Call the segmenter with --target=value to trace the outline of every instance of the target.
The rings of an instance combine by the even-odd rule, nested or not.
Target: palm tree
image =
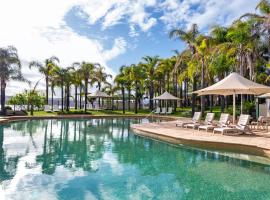
[[[253,24],[253,31],[261,31],[261,33],[265,33],[267,35],[268,43],[268,54],[270,54],[270,4],[268,0],[261,0],[256,7],[256,9],[258,9],[260,11],[261,15],[253,13],[247,13],[241,16],[240,19],[240,20],[244,18],[249,18],[256,22],[254,23]],[[268,55],[268,58],[270,58],[270,55]]]
[[[75,105],[75,109],[78,109],[78,87],[80,87],[82,83],[82,77],[79,70],[75,68],[77,67],[75,66],[79,66],[81,64],[77,63],[73,63],[73,69],[71,73],[71,79],[72,79],[71,81],[74,86],[74,92],[75,90],[74,95]]]
[[[52,56],[44,61],[44,64],[43,64],[38,61],[34,61],[30,62],[29,66],[30,70],[32,67],[36,67],[40,73],[44,75],[45,76],[46,92],[46,102],[44,103],[48,104],[49,86],[49,80],[50,74],[54,66],[56,66],[56,62],[59,63],[59,59],[55,56]]]
[[[186,31],[179,29],[175,29],[170,32],[169,37],[172,38],[177,38],[187,43],[188,47],[191,52],[191,53],[193,56],[196,52],[196,40],[199,34],[198,28],[197,24],[193,24],[190,29]],[[193,91],[196,91],[197,89],[197,73],[196,73],[194,78],[193,85]],[[193,94],[192,97],[192,114],[194,114],[195,110],[195,94]],[[182,60],[181,58],[178,60]],[[180,66],[178,65],[176,64],[176,66]]]
[[[134,84],[135,92],[135,114],[139,113],[138,112],[138,105],[140,90],[140,86],[142,83],[142,82],[145,78],[145,74],[142,67],[141,68],[141,63],[137,65],[133,64],[131,66],[131,76]]]
[[[119,71],[121,72],[115,77],[114,81],[121,90],[122,98],[122,106],[123,114],[125,114],[125,90],[126,78],[124,72],[124,66],[122,66]]]
[[[57,66],[57,67],[54,68],[52,73],[54,74],[54,79],[58,86],[59,85],[61,89],[61,110],[63,113],[64,109],[64,89],[66,82],[69,77],[69,72],[70,68],[61,68]],[[69,100],[69,97],[66,98]]]
[[[159,61],[160,60],[158,56],[150,57],[152,56],[145,56],[144,58],[143,56],[143,61],[146,62],[141,65],[145,68],[146,76],[146,84],[148,89],[149,97],[149,106],[151,110],[153,109],[153,105],[154,89],[154,73],[156,68]]]
[[[94,63],[82,62],[82,63],[79,70],[80,74],[81,74],[84,81],[84,92],[85,98],[84,107],[85,113],[87,110],[87,102],[88,100],[87,101],[88,89],[88,85],[90,82],[90,78],[92,81],[94,74],[94,69],[97,68],[95,67],[100,65],[96,63]]]
[[[8,81],[13,80],[25,81],[21,72],[21,65],[19,57],[16,48],[11,46],[9,46],[5,48],[0,48],[0,73],[1,93],[1,111],[2,115],[6,115],[5,102],[5,97],[6,85]]]
[[[108,78],[112,78],[112,75],[109,74],[103,71],[106,69],[102,66],[98,65],[97,66],[94,71],[94,76],[92,80],[92,82],[97,82],[97,87],[99,91],[101,90],[101,86],[104,82],[104,84],[109,84],[107,80]],[[100,97],[98,100],[98,101],[100,107]]]
[[[132,67],[127,66],[126,65],[123,69],[123,73],[125,77],[125,88],[127,89],[128,95],[128,110],[130,111],[131,94],[132,86],[131,68]]]

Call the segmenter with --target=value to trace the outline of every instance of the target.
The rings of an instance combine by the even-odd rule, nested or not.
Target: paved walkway
[[[141,124],[137,124],[131,125],[136,134],[154,138],[157,139],[169,141],[175,143],[185,144],[207,148],[214,149],[230,150],[238,152],[269,157],[270,159],[270,133],[264,131],[259,131],[255,132],[255,135],[243,135],[233,136],[229,135],[215,134],[211,132],[201,131],[196,130],[177,127],[175,125],[176,121],[168,121],[170,122],[155,123]]]

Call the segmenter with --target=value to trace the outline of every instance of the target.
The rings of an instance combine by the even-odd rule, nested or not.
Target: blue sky
[[[123,38],[126,42],[127,49],[124,53],[108,61],[107,65],[117,72],[120,66],[125,65],[129,65],[133,63],[138,63],[142,57],[148,55],[153,56],[157,55],[161,57],[168,57],[174,54],[172,50],[178,49],[182,49],[184,45],[182,42],[175,40],[170,39],[168,36],[168,30],[163,23],[158,23],[146,32],[140,30],[140,28],[135,26],[136,33],[132,34],[130,32],[130,24],[126,18],[119,20],[118,24],[108,28],[104,29],[100,20],[94,24],[89,24],[86,19],[77,14],[83,12],[80,8],[74,6],[65,16],[65,21],[69,27],[70,27],[77,33],[85,36],[91,39],[97,39],[103,43],[104,48],[110,49],[114,44],[114,39],[119,37]],[[161,11],[157,11],[153,6],[147,10],[153,18],[159,18],[161,15]]]
[[[98,62],[105,67],[107,72],[116,75],[120,66],[140,62],[142,57],[146,55],[154,56],[167,57],[173,55],[172,50],[176,49],[180,51],[184,48],[185,44],[177,40],[170,40],[167,33],[174,28],[178,28],[187,29],[192,24],[197,22],[202,32],[207,33],[213,25],[218,24],[226,26],[243,14],[249,12],[256,12],[255,8],[259,0],[101,0],[14,0],[0,0],[0,22],[1,26],[0,39],[0,46],[14,45],[18,49],[19,55],[23,64],[23,72],[26,78],[34,83],[41,78],[36,70],[29,70],[28,65],[30,61],[35,60],[43,61],[53,55],[59,57],[60,61],[59,65],[63,67],[69,66],[74,62],[88,61],[91,62]],[[28,85],[12,81],[8,85],[7,93],[12,94],[30,87]],[[44,82],[41,82],[40,89],[44,89]]]

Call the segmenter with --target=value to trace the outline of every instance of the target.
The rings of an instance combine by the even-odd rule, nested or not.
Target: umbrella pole
[[[235,124],[235,111],[236,107],[235,102],[235,96],[236,96],[234,92],[233,97],[233,124]]]
[[[242,115],[243,107],[243,94],[241,94],[241,113]]]

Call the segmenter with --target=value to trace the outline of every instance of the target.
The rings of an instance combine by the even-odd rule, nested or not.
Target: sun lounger
[[[54,105],[53,107],[53,111],[58,112],[59,110],[59,106],[58,105]]]
[[[161,114],[166,114],[166,107],[163,107],[160,113]]]
[[[51,109],[51,106],[49,105],[44,105],[44,111],[47,112],[53,111]]]
[[[161,110],[160,107],[157,107],[154,113],[155,114],[160,114]]]
[[[213,123],[213,121],[211,124],[203,125],[199,126],[198,129],[199,130],[204,130],[208,131],[209,130],[213,130],[215,128],[221,127],[220,128],[228,126],[229,120],[230,115],[226,113],[222,113],[218,122],[217,123]]]
[[[214,113],[207,113],[207,114],[203,123],[198,122],[194,123],[190,123],[183,126],[187,128],[191,128],[195,129],[199,127],[201,125],[208,125],[212,124],[212,122],[214,118]]]
[[[195,123],[199,122],[199,121],[201,117],[201,112],[195,112],[193,117],[192,120],[187,121],[183,121],[179,120],[176,122],[176,126],[178,126],[182,127],[187,124],[191,123]]]
[[[262,130],[267,130],[268,132],[268,125],[270,121],[270,117],[263,116],[259,116],[258,120],[255,122],[255,121],[251,123],[251,128],[253,129],[257,129],[257,130],[261,129]]]
[[[167,112],[165,113],[168,114],[172,114],[173,110],[173,108],[171,107],[169,107]]]
[[[241,114],[238,121],[237,125],[233,125],[225,127],[218,128],[214,128],[213,132],[215,133],[216,132],[222,132],[220,133],[225,134],[231,132],[235,134],[243,134],[248,132],[252,133],[248,126],[249,121],[250,117],[250,115],[247,115]]]

